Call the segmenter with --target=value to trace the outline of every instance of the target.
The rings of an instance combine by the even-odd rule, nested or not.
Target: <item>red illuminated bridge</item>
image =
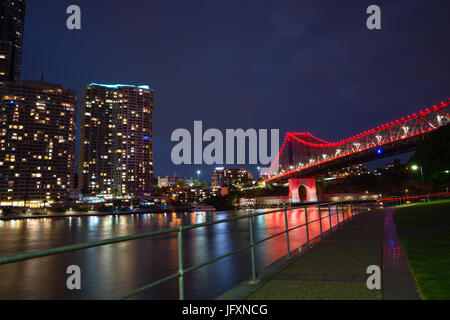
[[[450,122],[450,98],[449,100],[426,110],[386,124],[341,141],[331,142],[320,139],[309,133],[288,133],[278,156],[269,173],[268,182],[285,182],[325,174],[331,170],[337,169],[348,166],[414,150],[419,142],[424,139],[427,135]]]

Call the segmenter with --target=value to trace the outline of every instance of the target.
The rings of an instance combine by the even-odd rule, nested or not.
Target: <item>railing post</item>
[[[344,222],[346,220],[345,215],[347,216],[347,221],[348,219],[348,209],[347,204],[345,201],[343,204],[343,212],[344,220],[343,218]]]
[[[339,227],[340,222],[339,217],[339,203],[336,203],[337,218],[337,224]]]
[[[179,300],[184,300],[184,277],[183,256],[183,242],[182,238],[183,226],[179,226],[178,229],[178,260],[179,288]]]
[[[352,217],[351,207],[351,203],[350,201],[347,205],[347,209],[349,218],[351,219]]]
[[[328,207],[329,216],[330,232],[331,232],[333,227],[332,226],[332,222],[331,209],[331,205],[329,202]]]
[[[354,212],[353,211],[354,201],[350,201],[350,214],[351,218],[353,218],[353,214]]]
[[[255,250],[253,226],[253,213],[251,213],[249,219],[250,238],[251,252],[252,273],[252,279],[251,283],[257,283],[256,273],[255,256]]]
[[[346,218],[346,213],[347,215],[347,219],[348,217],[348,212],[346,212],[346,202],[343,202],[342,205],[343,221],[345,224]]]
[[[353,201],[350,201],[349,203],[349,207],[350,219],[353,219]]]
[[[319,203],[318,208],[319,215],[320,231],[320,237],[322,241],[323,239],[323,232],[322,223],[321,208]]]
[[[305,224],[306,228],[307,242],[307,246],[309,249],[310,245],[309,230],[308,221],[308,217],[307,208],[305,205]]]
[[[284,212],[285,218],[286,232],[287,250],[287,256],[289,261],[291,257],[290,256],[291,253],[290,248],[289,231],[288,216],[287,212],[287,208],[285,208]]]

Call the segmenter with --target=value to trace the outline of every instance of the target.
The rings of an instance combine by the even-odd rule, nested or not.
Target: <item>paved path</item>
[[[419,293],[418,295],[414,279],[409,270],[406,258],[403,250],[401,246],[397,230],[392,217],[393,210],[389,210],[386,214],[385,223],[384,239],[383,262],[383,282],[384,300],[419,300],[420,298]]]
[[[342,300],[349,299],[353,300],[364,299],[374,300],[389,299],[418,299],[414,283],[405,260],[392,219],[392,211],[384,210],[379,210],[357,216],[330,235],[280,272],[272,276],[255,292],[247,298],[251,300],[284,300],[325,299]],[[383,267],[383,290],[368,290],[366,282],[368,278],[367,268],[373,265]]]

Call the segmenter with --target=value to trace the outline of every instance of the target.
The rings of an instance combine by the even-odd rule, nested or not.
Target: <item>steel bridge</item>
[[[287,133],[285,140],[277,158],[270,170],[267,182],[286,182],[290,180],[311,177],[327,173],[332,170],[397,154],[413,151],[419,142],[423,140],[432,132],[450,123],[450,98],[448,101],[403,118],[364,132],[344,140],[336,142],[330,142],[316,137],[309,133]]]

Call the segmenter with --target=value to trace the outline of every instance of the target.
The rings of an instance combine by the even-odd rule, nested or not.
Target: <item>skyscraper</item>
[[[20,79],[22,52],[24,27],[26,0],[0,0],[0,86],[7,81],[19,81]]]
[[[83,117],[81,124],[82,129],[79,150],[79,184],[85,194],[101,194],[107,197],[125,198],[153,196],[153,148],[152,117],[154,102],[154,91],[147,86],[90,84],[84,88],[83,95],[82,111]]]
[[[0,108],[0,200],[2,206],[27,206],[38,207],[43,205],[66,200],[73,189],[75,170],[76,122],[77,97],[75,91],[65,90],[60,86],[41,82],[5,82]]]

